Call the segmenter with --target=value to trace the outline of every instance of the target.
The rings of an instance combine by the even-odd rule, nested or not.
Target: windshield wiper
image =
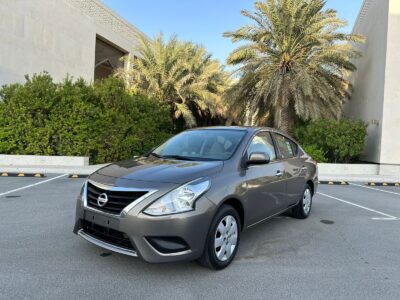
[[[151,152],[147,155],[150,156],[151,155],[157,158],[162,158],[164,157],[154,152]]]
[[[151,155],[157,158],[163,159],[167,158],[172,159],[182,160],[193,161],[194,159],[189,157],[178,155],[165,155],[163,156],[158,154],[154,152],[151,152],[147,155],[149,156]]]
[[[192,161],[195,159],[186,156],[176,155],[165,155],[161,157],[164,158],[169,158],[173,159],[182,160]]]

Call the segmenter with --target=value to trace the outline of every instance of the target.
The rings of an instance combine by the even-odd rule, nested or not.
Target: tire
[[[311,211],[312,205],[312,199],[313,195],[312,190],[309,184],[306,184],[302,197],[298,204],[292,209],[292,217],[299,219],[304,219],[308,217]],[[308,206],[307,202],[308,203],[310,204]]]
[[[211,224],[206,241],[204,252],[198,262],[204,266],[214,270],[221,270],[228,266],[233,260],[236,254],[239,245],[241,228],[240,219],[236,210],[231,205],[223,205],[217,212],[212,221]],[[216,248],[216,241],[220,241],[222,245]],[[226,229],[226,235],[221,234],[221,229]],[[229,249],[231,249],[229,257],[228,255]],[[235,229],[235,224],[236,226],[236,232]],[[234,243],[236,239],[236,243]]]

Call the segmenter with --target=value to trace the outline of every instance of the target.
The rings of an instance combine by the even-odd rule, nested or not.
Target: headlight
[[[195,200],[197,199],[209,189],[210,185],[210,180],[208,179],[200,178],[179,187],[163,196],[154,202],[143,211],[146,214],[156,216],[180,213],[193,210]]]
[[[77,198],[83,202],[85,201],[86,197],[86,190],[87,182],[86,180],[82,187],[80,191],[79,198]]]

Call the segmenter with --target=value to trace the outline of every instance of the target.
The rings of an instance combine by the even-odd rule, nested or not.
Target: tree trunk
[[[244,126],[258,126],[258,117],[257,119],[258,113],[258,109],[255,105],[250,102],[247,102],[244,113]]]
[[[293,106],[292,108],[288,102],[287,105],[281,107],[277,107],[274,119],[274,127],[292,136],[294,127],[295,121],[295,112]]]
[[[244,120],[244,124],[242,125],[246,126],[250,126],[250,118],[251,114],[248,106],[246,106],[244,113],[245,113]]]

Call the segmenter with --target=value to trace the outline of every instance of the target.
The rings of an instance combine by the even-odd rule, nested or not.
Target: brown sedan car
[[[204,265],[214,269],[221,269],[229,265],[235,257],[243,231],[278,214],[288,212],[295,218],[304,219],[310,214],[313,196],[317,188],[317,165],[292,138],[276,130],[269,128],[239,127],[210,127],[184,131],[170,139],[144,156],[106,166],[90,176],[83,186],[77,204],[74,232],[90,242],[107,249],[133,256],[138,256],[149,262],[167,262],[197,259]]]

